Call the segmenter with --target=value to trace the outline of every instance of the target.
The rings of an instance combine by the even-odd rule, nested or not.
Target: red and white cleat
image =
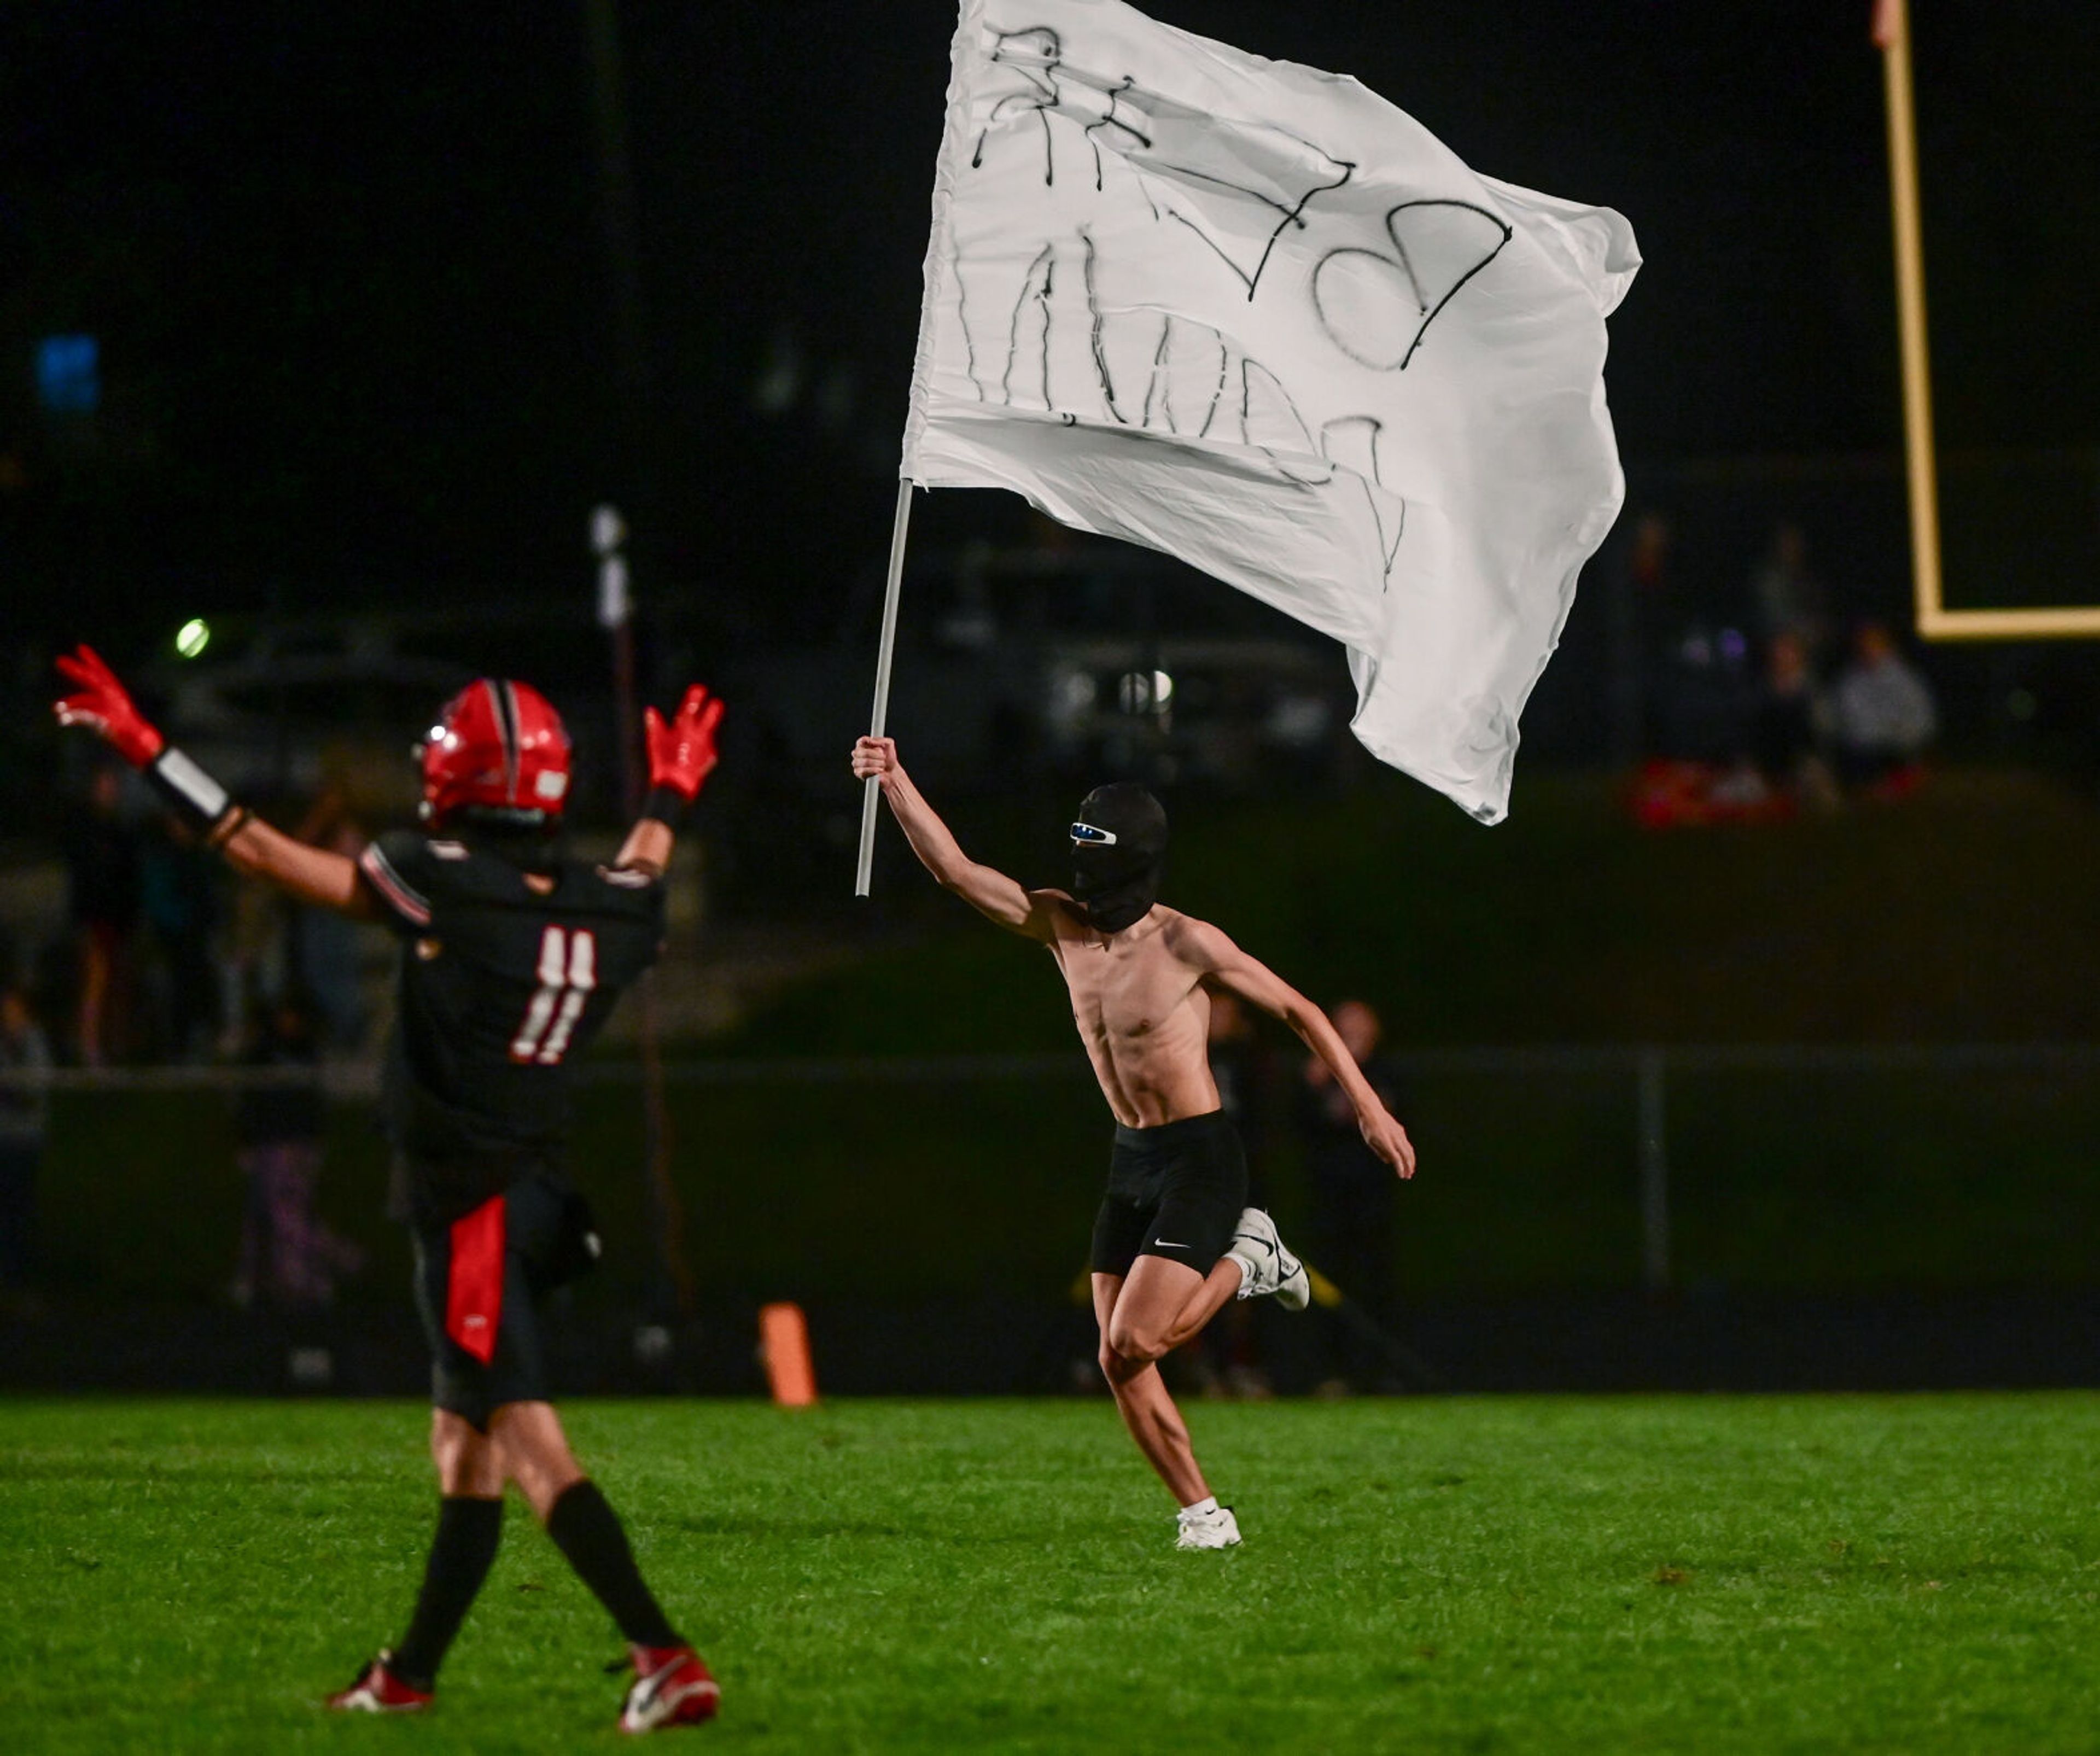
[[[637,1678],[628,1690],[620,1718],[620,1730],[629,1733],[641,1733],[677,1726],[698,1724],[713,1718],[718,1710],[721,1690],[703,1661],[689,1646],[661,1648],[637,1647],[632,1650]]]
[[[394,1655],[384,1649],[364,1667],[350,1687],[328,1697],[324,1705],[330,1711],[396,1714],[419,1712],[430,1708],[435,1698],[433,1691],[416,1688],[402,1681],[388,1668]]]

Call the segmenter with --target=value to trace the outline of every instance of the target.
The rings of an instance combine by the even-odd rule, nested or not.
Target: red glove
[[[63,726],[86,726],[97,732],[135,768],[144,768],[160,755],[165,745],[161,734],[141,715],[122,685],[93,649],[83,643],[74,655],[60,655],[55,661],[60,673],[78,690],[53,704],[55,716]]]
[[[653,706],[645,710],[645,733],[651,788],[669,792],[690,804],[718,761],[713,735],[725,705],[699,685],[690,686],[675,716],[667,723]]]

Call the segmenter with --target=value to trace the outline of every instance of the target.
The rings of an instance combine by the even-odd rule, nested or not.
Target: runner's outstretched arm
[[[856,778],[877,779],[894,816],[918,858],[942,886],[955,893],[995,923],[1022,936],[1048,943],[1055,935],[1051,911],[1059,893],[1048,891],[1030,892],[1012,878],[965,856],[955,836],[911,782],[898,760],[893,739],[864,737],[857,742],[851,760]]]
[[[1405,1179],[1414,1176],[1416,1154],[1402,1125],[1388,1112],[1325,1013],[1264,965],[1238,946],[1224,932],[1209,924],[1193,923],[1195,959],[1207,983],[1227,990],[1290,1026],[1325,1063],[1355,1106],[1362,1136],[1372,1150]]]
[[[652,705],[645,710],[644,726],[651,788],[642,814],[629,834],[615,860],[615,867],[660,876],[668,867],[675,840],[676,826],[718,762],[714,733],[724,711],[724,703],[699,684],[689,686],[677,713],[668,723]]]

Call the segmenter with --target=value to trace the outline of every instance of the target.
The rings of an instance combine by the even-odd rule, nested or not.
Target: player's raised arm
[[[615,866],[659,876],[668,868],[678,823],[718,762],[714,733],[724,712],[724,703],[700,685],[690,686],[675,715],[667,722],[652,705],[645,710],[644,728],[651,790],[642,812],[617,856]]]
[[[1290,1026],[1327,1066],[1354,1105],[1365,1144],[1404,1179],[1414,1176],[1416,1155],[1402,1125],[1391,1115],[1324,1012],[1214,926],[1191,920],[1185,953],[1202,972],[1205,982],[1235,994]]]
[[[236,870],[271,883],[297,899],[359,918],[376,918],[377,907],[348,856],[303,844],[258,820],[190,758],[170,745],[138,708],[121,682],[93,649],[82,644],[74,654],[59,657],[56,666],[73,690],[53,704],[60,723],[91,729],[144,776],[179,818],[210,847],[221,851]]]
[[[943,887],[953,890],[993,922],[1021,935],[1046,942],[1054,936],[1048,893],[1030,892],[1012,878],[967,858],[952,833],[911,781],[898,760],[894,739],[865,736],[857,742],[852,755],[853,772],[858,779],[877,779],[892,812],[917,857]]]

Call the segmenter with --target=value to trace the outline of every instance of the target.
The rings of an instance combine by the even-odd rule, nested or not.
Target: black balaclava
[[[1110,934],[1129,926],[1142,917],[1156,902],[1167,842],[1167,823],[1163,808],[1149,792],[1134,783],[1115,783],[1097,788],[1083,800],[1072,827],[1074,898],[1090,925]]]

